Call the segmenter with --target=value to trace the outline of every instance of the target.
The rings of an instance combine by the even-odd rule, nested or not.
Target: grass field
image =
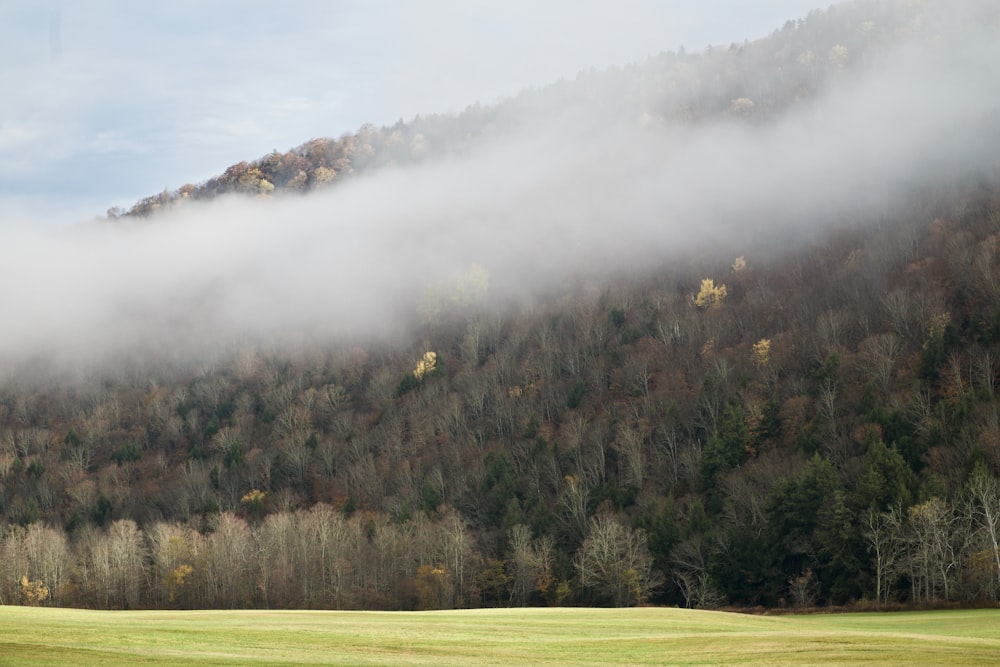
[[[763,617],[728,613],[654,608],[606,610],[586,609],[516,609],[410,613],[274,611],[112,612],[14,607],[0,607],[0,665],[283,665],[308,664],[379,665],[727,665],[916,665],[1000,665],[1000,610],[947,611]]]

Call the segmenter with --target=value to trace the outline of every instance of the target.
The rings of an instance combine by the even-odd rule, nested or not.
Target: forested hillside
[[[233,344],[213,358],[184,363],[165,353],[68,374],[38,359],[10,369],[0,391],[0,603],[141,607],[441,608],[504,605],[561,605],[805,606],[870,601],[884,603],[996,602],[1000,589],[1000,169],[996,160],[969,173],[936,168],[902,198],[815,212],[824,222],[778,246],[751,221],[679,258],[610,271],[598,266],[573,272],[527,296],[492,296],[489,271],[475,264],[453,284],[435,284],[396,334],[376,338],[279,337]],[[626,70],[593,73],[492,106],[321,141],[232,167],[220,178],[141,201],[124,217],[139,225],[161,225],[157,209],[179,209],[228,192],[276,199],[375,171],[460,154],[521,118],[518,108],[550,108],[550,94],[576,107],[613,81],[622,91],[610,111],[640,123],[690,127],[715,121],[768,126],[789,109],[812,103],[824,88],[870,67],[922,22],[921,2],[877,2],[840,6],[787,25],[765,40],[692,54],[669,53]]]

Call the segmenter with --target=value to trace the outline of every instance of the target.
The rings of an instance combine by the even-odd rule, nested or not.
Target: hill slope
[[[226,339],[194,361],[153,337],[162,354],[124,355],[74,375],[37,357],[14,367],[0,391],[0,599],[100,606],[427,608],[505,604],[631,604],[646,600],[692,606],[997,599],[997,517],[1000,516],[1000,172],[989,151],[969,151],[962,131],[974,131],[988,148],[996,135],[996,108],[966,106],[975,122],[913,152],[887,141],[866,157],[857,174],[831,175],[825,169],[854,163],[846,136],[816,137],[804,152],[787,150],[802,128],[869,128],[825,121],[833,113],[883,107],[839,105],[849,94],[878,102],[865,75],[878,61],[895,68],[892,44],[916,30],[921,15],[898,13],[913,3],[861,3],[812,16],[755,44],[693,56],[667,55],[632,70],[585,77],[456,118],[417,122],[299,147],[188,190],[187,199],[243,190],[278,198],[302,172],[312,188],[325,172],[372,172],[394,160],[441,160],[412,171],[389,167],[324,199],[378,205],[378,184],[416,181],[438,202],[434,179],[521,135],[497,127],[544,118],[577,139],[611,118],[629,117],[652,148],[705,145],[682,156],[782,146],[787,157],[734,171],[725,159],[647,174],[657,151],[639,153],[632,171],[620,168],[636,136],[612,132],[590,144],[586,168],[616,159],[568,219],[592,214],[599,224],[557,228],[551,245],[542,226],[497,216],[528,241],[484,266],[430,270],[497,199],[447,198],[449,208],[472,212],[420,245],[430,279],[406,281],[402,310],[377,335],[335,327],[360,312],[316,299],[314,308],[342,314],[300,333],[281,312],[269,334]],[[514,192],[537,210],[560,180],[524,162],[523,172],[490,182],[484,192],[514,180]],[[200,303],[185,301],[170,332],[213,328],[215,280]],[[183,191],[161,199],[175,213],[138,224],[182,227]],[[612,83],[626,91],[582,120],[574,113]],[[915,156],[925,159],[895,181],[861,182]],[[637,104],[655,80],[645,112],[679,144],[643,129]],[[636,220],[697,215],[662,237],[661,227]],[[768,184],[773,177],[820,170],[822,178]],[[650,205],[613,216],[629,193]],[[470,145],[438,140],[467,124]],[[378,272],[350,274],[359,295]],[[543,108],[546,114],[521,116],[512,107]],[[686,195],[678,184],[716,184]]]

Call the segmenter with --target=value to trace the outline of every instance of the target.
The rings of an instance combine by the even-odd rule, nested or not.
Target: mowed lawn
[[[655,608],[625,609],[498,609],[437,612],[181,611],[106,612],[79,610],[0,607],[0,665],[280,665],[313,664],[375,665],[783,665],[993,665],[1000,664],[1000,610],[947,611],[763,617],[729,613]]]

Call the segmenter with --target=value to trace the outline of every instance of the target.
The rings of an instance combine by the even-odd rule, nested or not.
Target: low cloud
[[[0,230],[0,307],[6,316],[0,335],[0,358],[19,362],[34,356],[96,359],[138,350],[179,359],[235,344],[298,334],[330,336],[384,336],[411,324],[429,287],[455,281],[474,264],[488,270],[492,295],[505,298],[532,293],[573,275],[626,270],[675,261],[708,247],[812,234],[852,211],[891,205],[927,183],[997,167],[994,149],[1000,128],[1000,92],[994,84],[1000,49],[996,25],[979,19],[977,3],[929,31],[920,31],[861,77],[845,76],[822,95],[761,124],[730,119],[691,125],[639,122],[638,114],[620,116],[617,110],[562,107],[558,98],[516,125],[521,129],[485,142],[465,155],[410,168],[384,170],[307,197],[264,200],[226,199],[204,204],[193,203],[147,221],[54,231],[32,220]]]

